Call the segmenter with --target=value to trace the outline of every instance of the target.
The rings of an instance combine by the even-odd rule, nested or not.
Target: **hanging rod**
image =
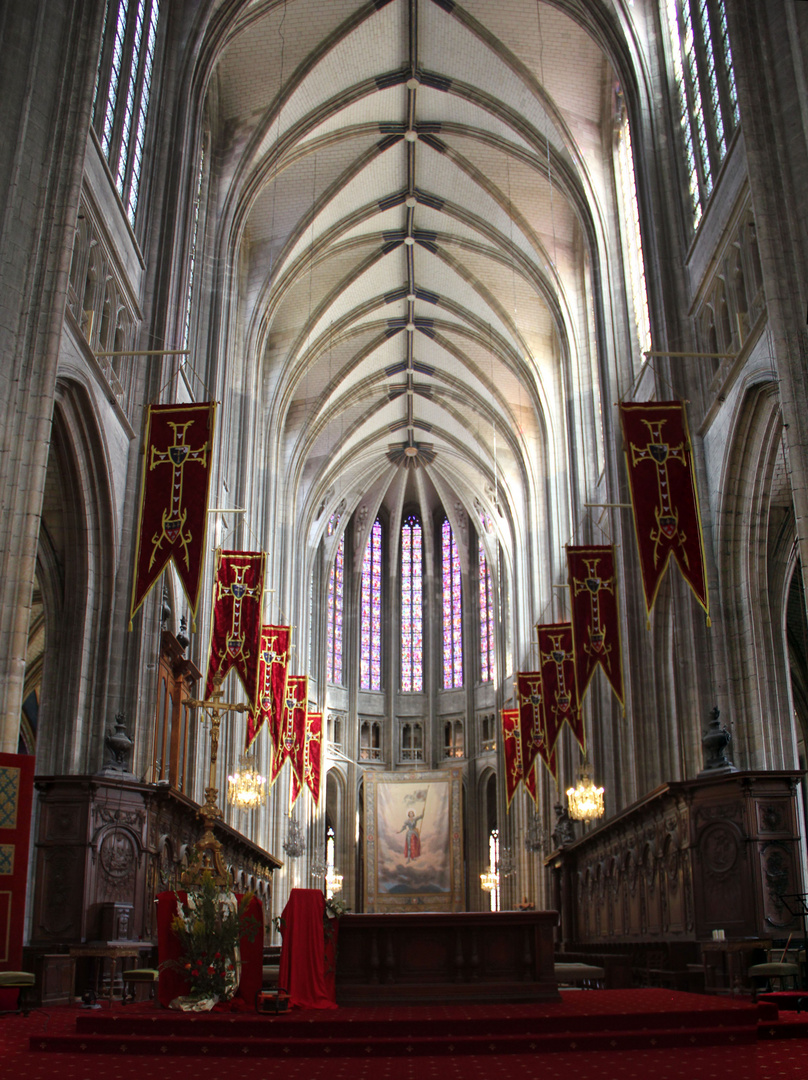
[[[136,351],[128,350],[104,352],[94,353],[96,359],[101,358],[150,356],[185,356],[190,355],[190,350],[166,350],[142,350]]]

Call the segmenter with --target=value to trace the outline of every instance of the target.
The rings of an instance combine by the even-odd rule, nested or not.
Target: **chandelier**
[[[499,874],[489,866],[484,872],[480,874],[480,878],[481,888],[485,891],[490,893],[496,890],[499,885]]]
[[[342,890],[343,882],[343,875],[337,871],[334,867],[329,867],[325,878],[327,890],[329,897]]]
[[[238,768],[233,774],[228,776],[228,800],[230,804],[246,812],[264,804],[266,797],[266,778],[257,771],[254,758],[246,754],[240,756]]]
[[[326,852],[324,848],[320,848],[311,861],[311,875],[314,879],[325,878],[329,869],[326,856]]]
[[[496,870],[499,879],[506,879],[514,875],[516,871],[516,863],[509,847],[503,847],[499,853],[499,857],[496,864]]]
[[[282,845],[284,852],[291,858],[297,858],[303,855],[306,850],[306,845],[305,838],[300,828],[295,819],[290,816],[287,835]]]
[[[524,838],[525,849],[531,853],[537,853],[546,849],[548,845],[548,837],[546,828],[543,826],[541,818],[534,811],[533,815],[528,825]]]
[[[569,815],[572,819],[587,822],[603,816],[604,812],[603,787],[595,787],[591,777],[591,766],[585,761],[581,768],[577,786],[566,790]]]

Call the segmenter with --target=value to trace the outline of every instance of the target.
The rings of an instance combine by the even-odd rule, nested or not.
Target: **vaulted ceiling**
[[[556,5],[533,0],[284,0],[243,5],[222,32],[208,90],[220,225],[217,254],[238,278],[238,329],[260,410],[262,453],[285,486],[284,498],[312,540],[343,499],[349,511],[371,498],[369,526],[381,501],[403,503],[405,491],[426,483],[444,502],[491,515],[507,548],[520,530],[549,527],[546,516],[556,513],[556,533],[569,525],[569,440],[598,421],[590,383],[597,366],[593,283],[608,239],[613,203],[610,166],[614,71],[594,37]]]

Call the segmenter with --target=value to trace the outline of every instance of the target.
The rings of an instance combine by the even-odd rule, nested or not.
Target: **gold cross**
[[[203,872],[208,871],[213,872],[215,881],[221,885],[228,881],[228,874],[221,852],[222,845],[214,836],[213,829],[216,819],[223,816],[217,804],[216,769],[220,728],[222,717],[229,712],[245,713],[251,711],[247,703],[234,703],[223,701],[222,676],[216,675],[213,680],[214,688],[209,699],[185,699],[184,704],[193,709],[201,708],[211,720],[211,749],[208,787],[205,789],[206,801],[199,811],[199,815],[203,820],[205,831],[197,847],[197,858],[183,877],[183,884],[189,884]]]

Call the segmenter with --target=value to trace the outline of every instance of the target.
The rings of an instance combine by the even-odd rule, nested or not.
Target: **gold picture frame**
[[[365,868],[364,911],[369,912],[392,912],[415,911],[451,912],[464,910],[465,883],[463,873],[462,790],[461,769],[449,769],[429,772],[364,772],[365,816],[364,845]]]

